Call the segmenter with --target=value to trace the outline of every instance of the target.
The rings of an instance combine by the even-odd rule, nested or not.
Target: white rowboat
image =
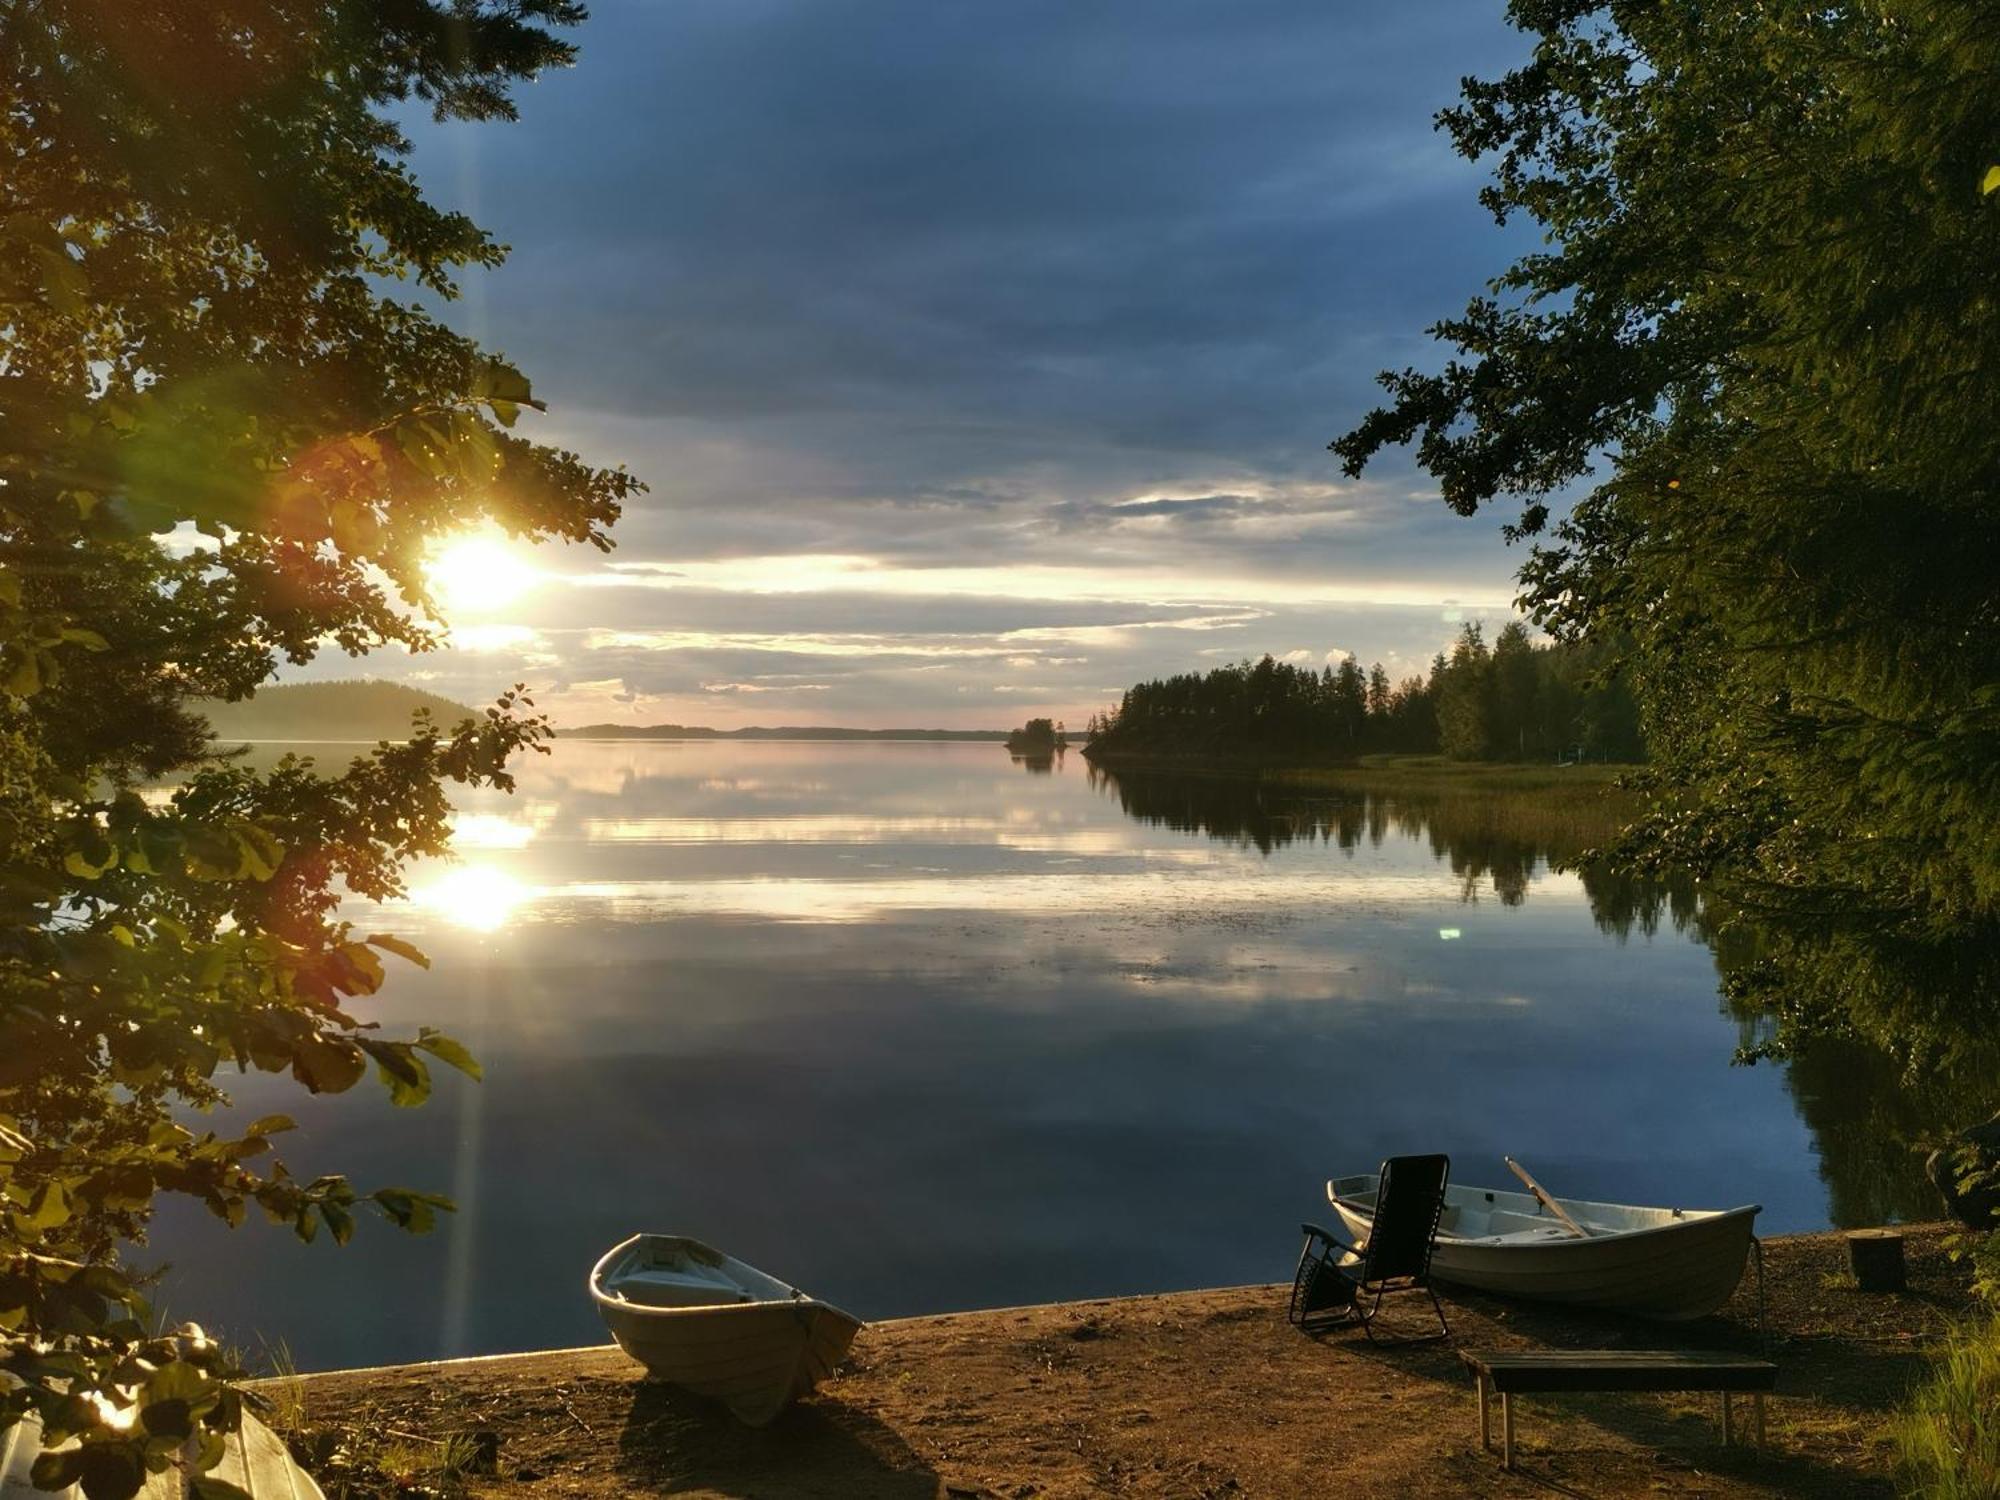
[[[1684,1321],[1706,1316],[1725,1304],[1741,1279],[1759,1206],[1714,1210],[1644,1207],[1562,1199],[1560,1204],[1586,1233],[1576,1237],[1531,1194],[1453,1184],[1448,1186],[1431,1268],[1436,1280],[1525,1299],[1582,1305],[1667,1321]],[[1378,1178],[1372,1173],[1329,1180],[1327,1198],[1357,1244],[1371,1229]]]
[[[588,1290],[617,1343],[657,1378],[723,1403],[745,1424],[761,1427],[835,1369],[861,1326],[860,1320],[695,1239],[644,1233],[615,1246],[592,1268]]]
[[[325,1500],[319,1485],[293,1459],[284,1441],[268,1426],[246,1410],[237,1431],[226,1436],[223,1459],[203,1477],[228,1482],[256,1500]],[[42,1423],[32,1412],[0,1434],[0,1500],[83,1500],[80,1484],[53,1493],[33,1487],[31,1468],[41,1451]],[[147,1477],[134,1500],[181,1500],[187,1492],[186,1474],[177,1466]],[[74,1446],[74,1438],[62,1447]]]

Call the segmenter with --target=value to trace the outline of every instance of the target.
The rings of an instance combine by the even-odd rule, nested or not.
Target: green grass
[[[1304,792],[1379,797],[1450,829],[1459,840],[1483,838],[1511,840],[1546,848],[1563,859],[1610,842],[1641,810],[1640,797],[1617,786],[1618,777],[1637,768],[1608,765],[1561,767],[1545,764],[1467,763],[1431,756],[1368,756],[1353,766],[1291,769],[1264,773],[1267,782]]]
[[[1306,788],[1349,789],[1374,792],[1479,793],[1493,792],[1577,794],[1580,790],[1593,797],[1623,797],[1615,782],[1639,768],[1628,765],[1596,764],[1561,766],[1545,763],[1464,762],[1430,755],[1364,755],[1354,765],[1268,771],[1267,779]]]
[[[1895,1426],[1905,1494],[1934,1500],[1991,1500],[2000,1494],[2000,1319],[1955,1331],[1937,1356],[1930,1379],[1915,1392],[1909,1407]]]
[[[304,1386],[287,1343],[281,1339],[274,1344],[266,1343],[265,1360],[270,1372],[258,1389],[272,1405],[267,1419],[276,1431],[287,1436],[301,1433],[305,1428]],[[246,1362],[238,1360],[239,1367]]]

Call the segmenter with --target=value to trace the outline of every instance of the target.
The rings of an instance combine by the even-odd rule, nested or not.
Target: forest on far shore
[[[1380,662],[1365,671],[1352,657],[1317,671],[1266,657],[1134,685],[1117,705],[1089,721],[1087,754],[1096,760],[1121,758],[1342,760],[1369,753],[1439,754],[1464,761],[1642,761],[1647,757],[1637,704],[1626,683],[1611,670],[1613,651],[1597,642],[1536,644],[1522,623],[1510,622],[1489,647],[1478,624],[1465,624],[1450,652],[1438,652],[1427,673],[1392,682]]]

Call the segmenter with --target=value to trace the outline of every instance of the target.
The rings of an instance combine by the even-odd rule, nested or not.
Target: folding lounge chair
[[[1372,1342],[1417,1343],[1450,1337],[1450,1329],[1429,1281],[1433,1244],[1444,1205],[1450,1158],[1439,1154],[1388,1158],[1381,1164],[1372,1227],[1361,1246],[1349,1246],[1325,1228],[1307,1222],[1301,1226],[1305,1238],[1287,1316],[1292,1324],[1310,1333],[1358,1323]],[[1373,1324],[1385,1295],[1418,1290],[1430,1297],[1441,1331],[1414,1337],[1377,1337]]]

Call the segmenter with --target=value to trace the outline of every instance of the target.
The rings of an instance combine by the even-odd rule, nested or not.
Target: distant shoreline
[[[768,740],[801,742],[866,740],[881,741],[961,742],[1005,744],[1012,730],[957,730],[910,728],[862,729],[833,726],[754,726],[725,730],[702,726],[659,725],[653,726],[624,726],[608,724],[595,724],[570,728],[556,727],[559,739],[695,741],[730,740]]]

